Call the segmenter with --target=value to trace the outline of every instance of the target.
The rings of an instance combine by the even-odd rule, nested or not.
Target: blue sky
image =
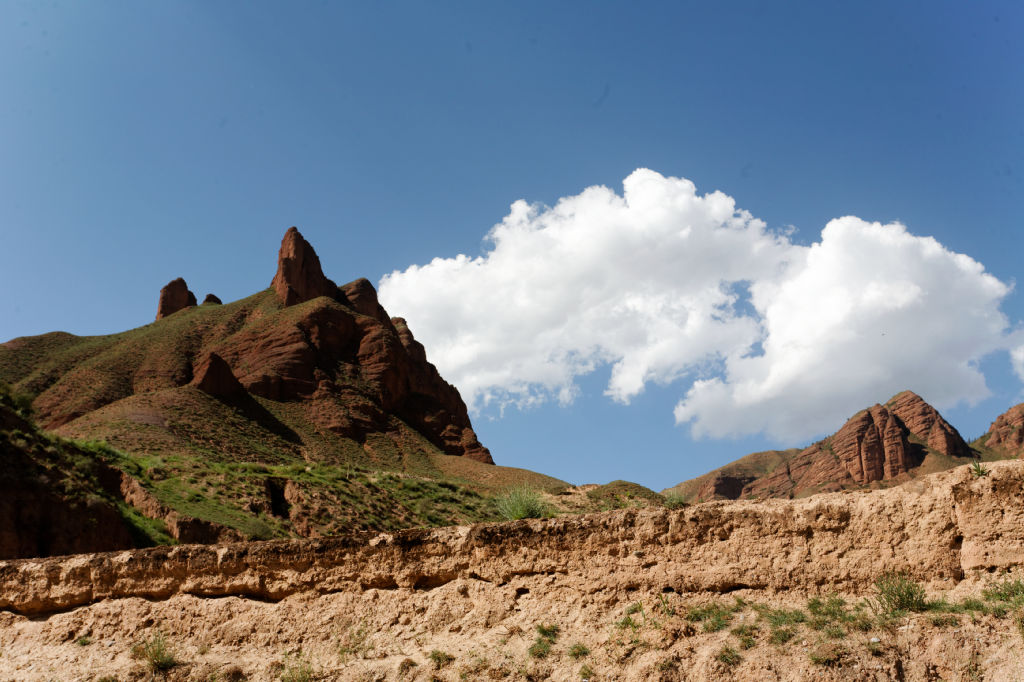
[[[235,300],[269,285],[283,230],[295,224],[315,246],[328,275],[340,283],[363,276],[373,280],[462,254],[500,279],[546,267],[531,258],[552,233],[543,207],[517,228],[542,238],[507,245],[499,273],[496,242],[484,240],[517,200],[550,207],[600,185],[622,198],[625,179],[645,167],[653,184],[686,194],[672,178],[692,181],[696,200],[717,189],[765,225],[752,231],[784,242],[779,261],[798,275],[808,253],[838,253],[839,269],[889,302],[907,282],[884,252],[866,224],[899,222],[921,300],[910,329],[887,332],[902,349],[915,345],[914,328],[929,338],[920,352],[941,355],[930,396],[967,438],[981,434],[996,415],[1023,398],[1008,352],[1024,317],[1018,279],[1024,172],[1024,11],[1018,3],[503,3],[9,3],[0,4],[0,200],[4,253],[0,339],[62,329],[77,334],[112,333],[152,321],[160,286],[181,275],[195,292]],[[763,350],[743,334],[792,335],[800,285],[824,315],[836,308],[836,297],[817,300],[813,267],[807,276],[777,282],[770,273],[738,274],[722,286],[741,295],[726,311],[738,334],[731,380],[724,355],[686,356],[693,345],[683,337],[625,403],[607,394],[616,362],[660,351],[642,343],[546,339],[576,361],[566,382],[538,391],[527,408],[507,378],[473,422],[500,464],[528,467],[578,483],[628,479],[661,489],[757,449],[802,443],[834,430],[857,408],[889,397],[888,387],[930,381],[910,357],[857,344],[837,359],[827,337],[820,342],[826,367],[861,363],[863,383],[808,370],[800,401],[740,400],[741,358]],[[506,347],[493,330],[515,329],[515,318],[493,318],[509,299],[488,301],[477,317],[442,276],[429,306],[388,311],[407,318],[433,358],[472,339],[490,343],[483,356],[450,360],[460,383],[485,386],[507,349],[530,368],[529,346]],[[524,301],[547,300],[535,285],[603,291],[611,306],[623,286],[639,299],[666,283],[649,272],[692,272],[691,249],[659,249],[657,241],[646,244],[656,263],[611,250],[612,275],[591,268],[568,280],[524,274]],[[579,308],[570,297],[548,312],[592,310],[570,329],[552,325],[550,336],[604,328],[618,320],[603,307]],[[922,237],[933,237],[948,254],[966,254],[1007,289],[1002,294],[946,256],[930,257]],[[695,381],[722,380],[718,398],[691,402],[676,419]],[[416,317],[426,311],[459,313],[459,326]],[[764,284],[761,310],[741,292],[749,281]],[[822,237],[828,221],[850,215],[862,219]],[[586,195],[569,216],[585,231]],[[864,315],[834,321],[838,331],[866,324]],[[606,225],[610,239],[632,223]],[[700,263],[719,267],[714,250]],[[557,399],[569,385],[572,401]]]

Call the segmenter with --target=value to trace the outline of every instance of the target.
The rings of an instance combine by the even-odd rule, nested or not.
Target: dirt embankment
[[[789,643],[769,642],[762,612],[750,606],[733,608],[732,628],[746,623],[763,637],[731,663],[718,656],[738,636],[727,629],[706,632],[683,618],[691,607],[740,596],[750,605],[799,606],[810,596],[838,592],[854,599],[871,593],[874,581],[885,572],[902,571],[926,585],[932,595],[972,596],[997,575],[1024,565],[1024,462],[993,463],[987,476],[975,479],[965,466],[885,491],[826,494],[803,500],[716,502],[675,510],[629,510],[547,520],[411,531],[333,539],[164,548],[0,563],[0,679],[143,679],[149,669],[132,647],[161,633],[182,664],[170,669],[171,679],[276,679],[306,667],[321,679],[671,679],[956,679],[978,669],[997,681],[1024,674],[1019,653],[1021,638],[1011,619],[976,613],[954,627],[912,617],[878,631],[849,632],[831,643],[805,627]],[[547,652],[536,649],[538,624],[559,626]],[[845,651],[832,665],[814,661],[814,652],[827,643]]]

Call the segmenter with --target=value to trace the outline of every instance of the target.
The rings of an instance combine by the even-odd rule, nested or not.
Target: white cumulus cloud
[[[607,396],[626,403],[651,382],[679,384],[681,399],[674,409],[677,422],[690,424],[695,435],[722,436],[765,433],[790,442],[835,426],[853,410],[909,387],[940,405],[982,399],[988,392],[976,361],[1008,344],[1008,322],[998,307],[1010,289],[971,258],[949,251],[932,238],[912,235],[900,224],[880,225],[849,216],[831,221],[811,247],[798,245],[736,206],[732,198],[718,191],[700,196],[692,182],[641,168],[625,178],[621,195],[606,187],[591,187],[550,207],[515,201],[505,219],[490,230],[484,255],[442,258],[387,275],[380,282],[380,300],[391,313],[405,317],[443,375],[459,388],[471,409],[574,400],[577,378],[606,363],[612,366]]]

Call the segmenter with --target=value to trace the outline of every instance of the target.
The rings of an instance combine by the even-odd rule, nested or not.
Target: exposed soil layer
[[[182,664],[169,670],[168,679],[277,679],[308,664],[316,679],[580,679],[583,665],[593,670],[590,679],[887,680],[1017,679],[1022,672],[1020,637],[1013,618],[981,613],[940,624],[923,614],[903,616],[883,627],[837,635],[797,626],[789,642],[772,643],[756,606],[800,606],[809,596],[838,592],[854,600],[872,594],[874,582],[885,572],[900,571],[950,600],[976,594],[1005,571],[1016,572],[1024,561],[1024,462],[991,463],[988,475],[976,477],[964,466],[887,490],[824,494],[801,500],[714,502],[679,509],[622,510],[582,516],[323,539],[166,548],[0,562],[0,679],[145,679],[150,675],[144,658],[132,657],[132,648],[161,634]],[[690,608],[712,602],[731,604],[736,596],[747,602],[735,608],[728,628],[709,633],[683,616]],[[732,629],[746,623],[758,633],[744,650]],[[537,626],[559,626],[552,638],[538,633]],[[727,645],[740,657],[724,663],[721,654]]]

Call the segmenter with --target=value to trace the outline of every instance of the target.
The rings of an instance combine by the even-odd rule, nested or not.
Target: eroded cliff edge
[[[105,600],[138,597],[158,601],[178,595],[209,597],[237,596],[277,601],[298,593],[319,594],[372,590],[429,590],[459,579],[501,586],[519,576],[547,575],[587,592],[658,588],[666,592],[726,592],[739,589],[776,591],[814,589],[864,593],[884,571],[901,571],[937,589],[950,589],[963,579],[1014,568],[1024,562],[1024,461],[992,463],[989,474],[976,479],[965,466],[887,490],[825,494],[802,500],[712,502],[676,510],[627,510],[575,517],[361,535],[339,538],[163,548],[0,562],[0,608],[29,616],[57,612]]]

